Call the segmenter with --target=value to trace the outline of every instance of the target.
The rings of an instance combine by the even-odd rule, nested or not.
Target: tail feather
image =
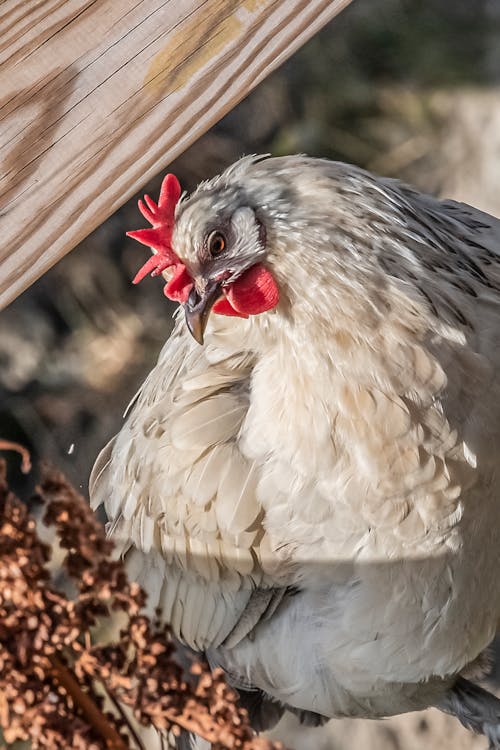
[[[476,733],[484,735],[488,738],[490,745],[490,750],[500,750],[500,699],[483,688],[461,677],[459,677],[444,699],[438,706],[442,711],[454,715],[468,729]]]

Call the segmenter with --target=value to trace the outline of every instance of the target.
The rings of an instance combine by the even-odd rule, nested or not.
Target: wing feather
[[[246,405],[239,400],[237,396],[229,393],[225,393],[217,396],[212,396],[196,403],[175,416],[172,420],[170,438],[174,447],[181,451],[195,447],[205,449],[212,445],[228,441],[234,437],[240,427],[246,411]]]
[[[258,548],[267,535],[262,525],[263,511],[256,494],[260,468],[257,462],[244,457],[238,448],[238,435],[248,408],[248,381],[252,371],[250,355],[243,355],[230,337],[224,337],[224,351],[215,356],[209,341],[206,348],[198,347],[176,329],[160,356],[158,365],[150,374],[134,401],[123,429],[103,450],[96,463],[91,478],[92,505],[104,504],[114,536],[119,537],[131,575],[149,592],[149,609],[159,606],[165,619],[171,623],[175,635],[193,648],[216,647],[232,632],[231,643],[243,637],[253,628],[276,595],[260,566]]]
[[[218,524],[220,529],[232,534],[238,534],[250,528],[256,520],[260,509],[256,502],[256,487],[258,479],[258,468],[255,461],[247,461],[236,448],[232,448],[230,459],[226,462],[219,486],[218,502],[215,507]]]

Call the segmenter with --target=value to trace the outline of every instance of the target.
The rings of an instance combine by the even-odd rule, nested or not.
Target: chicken
[[[246,157],[186,197],[171,174],[165,179],[158,205],[148,197],[139,206],[154,228],[130,233],[155,251],[135,281],[151,270],[168,278],[164,293],[180,302],[174,330],[128,412],[124,426],[99,456],[90,481],[93,506],[105,505],[110,533],[127,561],[131,576],[148,591],[150,608],[158,607],[178,638],[222,668],[242,694],[257,728],[272,724],[286,708],[313,724],[335,717],[380,717],[435,706],[457,715],[464,724],[487,735],[494,747],[500,747],[500,701],[463,677],[495,637],[500,615],[500,221],[471,207],[426,196],[394,180],[380,178],[349,165],[300,156],[276,158]]]

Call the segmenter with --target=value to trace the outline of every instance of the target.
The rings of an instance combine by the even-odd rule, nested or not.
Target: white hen
[[[158,252],[147,268],[175,266],[166,294],[182,302],[173,333],[134,402],[121,432],[101,453],[90,481],[93,504],[104,503],[112,535],[126,556],[131,574],[148,590],[151,607],[159,606],[177,637],[223,667],[246,698],[257,726],[271,722],[285,705],[307,720],[344,716],[384,716],[434,705],[456,713],[464,723],[500,742],[500,712],[494,699],[459,676],[494,638],[500,615],[500,221],[465,205],[438,200],[344,164],[298,156],[272,159],[245,158],[177,203],[178,187],[169,177],[158,208],[149,198],[143,211],[155,228],[134,234]]]

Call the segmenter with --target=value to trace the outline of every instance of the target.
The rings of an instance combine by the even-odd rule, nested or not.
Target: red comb
[[[175,267],[174,275],[163,290],[168,298],[183,302],[186,300],[192,287],[192,281],[186,269],[174,251],[171,244],[172,233],[175,222],[175,208],[181,194],[181,187],[176,177],[172,174],[167,174],[162,183],[158,204],[147,195],[144,196],[144,201],[138,200],[139,209],[146,220],[151,223],[152,227],[128,232],[127,235],[157,251],[140,269],[133,280],[134,285],[138,283],[150,273],[153,277],[159,275],[165,270],[171,267]]]

